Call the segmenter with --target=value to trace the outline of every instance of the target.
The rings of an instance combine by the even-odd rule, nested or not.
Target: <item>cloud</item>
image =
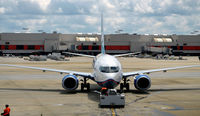
[[[62,8],[58,8],[57,13],[63,13],[63,12]]]
[[[139,2],[135,5],[134,10],[135,12],[142,13],[153,13],[154,11],[152,7],[151,6],[152,1],[150,0],[142,0],[138,1]]]
[[[106,6],[107,8],[112,9],[116,7],[109,1],[111,0],[102,0],[102,5]]]
[[[104,13],[104,21],[105,33],[114,33],[116,30],[121,29],[126,33],[140,33],[142,34],[147,33],[152,34],[156,33],[179,34],[189,34],[193,30],[200,30],[200,1],[191,2],[190,0],[162,0],[162,2],[159,0],[80,0],[15,0],[0,0],[0,32],[21,32],[23,27],[29,27],[31,32],[37,32],[37,30],[43,30],[47,32],[57,31],[63,33],[75,33],[79,32],[86,33],[95,33],[100,32],[100,19],[101,9]]]
[[[87,23],[93,25],[97,23],[98,21],[99,20],[95,17],[89,16],[87,16],[85,20]]]
[[[46,10],[48,6],[51,2],[51,0],[29,0],[32,2],[37,2],[35,3],[39,4],[40,8],[44,11]]]
[[[125,23],[126,19],[125,21],[125,18],[121,17],[113,17],[109,18],[105,18],[105,25],[110,25],[108,26],[113,28],[111,32],[109,33],[115,32],[113,31],[119,30],[121,26],[120,25],[124,23]],[[107,28],[107,30],[108,30],[108,29]]]
[[[0,14],[4,14],[5,12],[5,8],[4,7],[0,7]]]

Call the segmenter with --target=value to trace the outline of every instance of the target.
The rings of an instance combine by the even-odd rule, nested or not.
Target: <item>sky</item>
[[[56,30],[59,33],[69,34],[80,33],[100,33],[101,27],[101,13],[103,10],[104,18],[104,33],[110,34],[119,33],[127,33],[131,34],[135,33],[142,34],[200,34],[200,0],[0,0],[0,33],[9,32],[14,33],[25,33],[23,32],[35,33],[42,32],[51,33]]]

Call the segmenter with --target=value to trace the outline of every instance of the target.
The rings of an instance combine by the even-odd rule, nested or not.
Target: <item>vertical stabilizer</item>
[[[103,21],[103,13],[101,13],[101,53],[104,54],[105,54],[104,40],[104,34]]]

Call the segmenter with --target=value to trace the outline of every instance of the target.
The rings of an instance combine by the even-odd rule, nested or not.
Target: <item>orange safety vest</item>
[[[3,115],[5,116],[9,114],[10,114],[10,108],[8,106],[5,110],[4,108],[4,114]]]
[[[107,88],[106,87],[102,87],[101,91],[102,90],[107,90]]]

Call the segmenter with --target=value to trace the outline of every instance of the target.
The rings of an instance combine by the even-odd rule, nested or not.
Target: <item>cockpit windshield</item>
[[[117,66],[112,66],[110,67],[106,66],[102,66],[102,68],[101,66],[99,70],[104,73],[114,73],[119,72],[119,67]]]

